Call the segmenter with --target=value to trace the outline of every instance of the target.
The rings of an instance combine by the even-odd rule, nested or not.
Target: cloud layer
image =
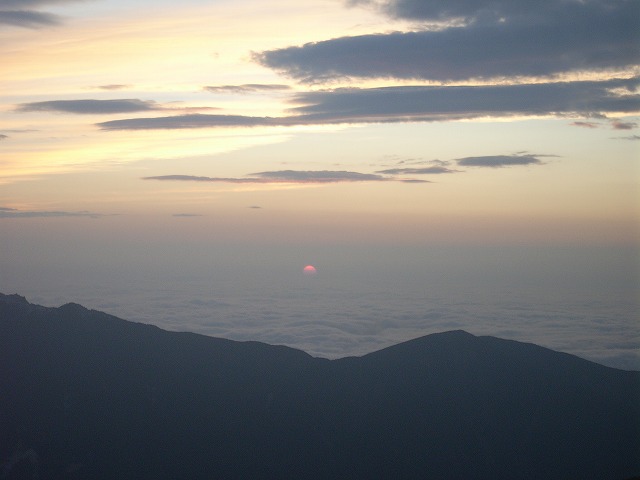
[[[63,217],[84,217],[97,218],[103,216],[102,214],[86,211],[61,211],[39,210],[22,210],[6,207],[0,207],[0,219],[5,218],[40,218]]]
[[[136,99],[117,99],[109,100],[81,99],[79,100],[59,100],[25,103],[21,104],[15,109],[19,112],[37,112],[41,111],[60,112],[78,114],[106,114],[129,113],[144,111],[150,111],[162,109],[155,102]]]
[[[39,7],[72,2],[78,0],[0,0],[0,28],[4,25],[28,28],[39,28],[56,25],[62,22],[60,17],[52,14],[35,10]]]
[[[492,117],[567,115],[582,116],[602,116],[612,113],[632,113],[640,110],[640,96],[638,92],[640,76],[628,79],[613,79],[605,81],[561,82],[517,85],[447,86],[415,86],[372,88],[366,89],[352,88],[298,93],[291,97],[291,115],[280,117],[259,117],[239,115],[217,115],[197,114],[114,120],[97,124],[103,130],[176,129],[230,127],[272,126],[359,123],[380,123],[414,121],[442,121]]]
[[[362,182],[380,182],[429,183],[429,181],[415,178],[407,178],[397,175],[438,175],[446,173],[457,173],[461,172],[447,167],[448,162],[431,161],[437,165],[415,168],[400,167],[382,170],[375,173],[364,173],[349,171],[331,171],[327,170],[317,171],[283,170],[252,173],[245,177],[217,177],[186,175],[167,175],[143,177],[142,180],[197,182],[214,183],[249,184],[272,184],[277,183],[300,184],[320,184]],[[518,154],[470,157],[462,158],[455,160],[459,166],[482,167],[490,167],[494,168],[511,166],[538,165],[543,163],[538,157],[544,156],[524,153]]]
[[[254,173],[246,177],[235,178],[215,177],[184,175],[170,175],[143,177],[144,180],[179,181],[222,183],[252,184],[291,183],[296,184],[323,184],[334,183],[357,182],[405,181],[426,183],[427,181],[399,179],[392,177],[373,174],[345,171],[331,171],[327,170],[319,171],[308,171],[282,170],[280,171],[269,171]]]
[[[484,156],[466,157],[457,160],[458,165],[462,166],[479,167],[488,167],[495,168],[508,166],[525,165],[534,165],[543,163],[536,156],[527,154],[521,155],[506,155]]]
[[[585,2],[554,0],[535,2],[492,0],[447,2],[437,1],[400,0],[377,3],[381,8],[391,16],[423,21],[457,21],[454,27],[434,30],[425,28],[414,31],[344,37],[262,52],[255,55],[255,61],[303,82],[321,82],[344,77],[421,79],[447,82],[474,79],[489,79],[511,77],[549,76],[563,73],[611,69],[625,69],[640,62],[640,33],[637,20],[640,16],[640,2],[624,0],[613,1],[594,0]],[[370,4],[375,2],[365,1],[355,3]]]

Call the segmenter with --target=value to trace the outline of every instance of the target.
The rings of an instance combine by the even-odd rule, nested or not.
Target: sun
[[[307,276],[312,276],[317,274],[317,269],[312,265],[308,265],[303,268],[303,274]]]

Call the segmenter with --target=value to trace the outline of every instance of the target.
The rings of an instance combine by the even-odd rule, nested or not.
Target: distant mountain
[[[529,344],[455,331],[426,336],[366,355],[328,361],[291,348],[254,342],[238,342],[188,333],[168,332],[153,326],[133,323],[71,303],[55,309],[31,304],[18,295],[0,295],[0,479],[478,479],[624,479],[640,474],[640,372],[617,370]]]

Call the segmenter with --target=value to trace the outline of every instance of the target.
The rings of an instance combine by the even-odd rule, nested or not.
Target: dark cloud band
[[[327,183],[349,182],[368,181],[385,181],[390,179],[379,175],[344,171],[300,171],[286,170],[282,171],[260,172],[252,174],[248,177],[236,178],[213,177],[180,175],[172,175],[148,177],[142,178],[145,180],[153,180],[186,181],[220,183],[239,183],[243,184],[248,183]]]
[[[542,77],[571,72],[627,69],[640,63],[640,30],[637,25],[640,14],[640,1],[574,2],[548,0],[540,2],[499,1],[466,1],[446,2],[408,1],[388,2],[387,10],[395,15],[413,19],[439,19],[461,16],[467,18],[465,25],[438,30],[421,30],[405,33],[378,34],[344,37],[262,52],[254,55],[256,62],[303,82],[322,82],[346,77],[420,79],[449,82],[473,79],[491,79],[507,77]]]
[[[44,12],[33,10],[43,6],[70,3],[79,0],[0,0],[0,26],[5,25],[29,28],[39,28],[61,24],[61,18],[56,15]]]
[[[610,113],[634,113],[640,111],[640,97],[637,93],[639,78],[602,81],[564,82],[536,84],[438,87],[424,86],[390,87],[366,89],[345,89],[300,93],[292,97],[291,115],[282,117],[256,117],[236,115],[215,115],[199,114],[114,120],[96,124],[103,130],[183,129],[196,128],[314,125],[327,124],[411,122],[426,122],[493,117],[568,115],[595,117]]]
[[[26,103],[20,104],[16,110],[20,112],[36,112],[41,111],[60,112],[78,114],[106,114],[129,113],[144,111],[150,111],[162,109],[155,102],[132,99],[99,100],[91,99],[83,99],[81,100],[60,100]]]
[[[542,164],[540,159],[533,155],[497,155],[493,156],[482,156],[461,158],[457,160],[458,165],[462,166],[477,167],[486,167],[495,168],[511,166],[532,165]]]
[[[183,175],[171,175],[144,177],[143,180],[177,181],[246,184],[264,184],[281,183],[304,184],[321,184],[355,182],[373,182],[396,181],[416,183],[428,183],[422,180],[406,179],[399,179],[392,177],[375,174],[362,173],[349,171],[307,171],[283,170],[281,171],[269,171],[254,173],[247,177],[236,178],[214,177]]]
[[[56,25],[60,22],[58,16],[43,12],[20,10],[2,10],[0,13],[0,24],[30,28],[35,28]]]

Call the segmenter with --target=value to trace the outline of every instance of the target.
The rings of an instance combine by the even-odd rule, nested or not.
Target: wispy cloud
[[[280,170],[282,171],[268,171],[255,173],[251,174],[246,177],[215,177],[184,175],[170,175],[143,177],[143,180],[180,181],[222,183],[247,184],[268,184],[279,183],[302,184],[320,184],[354,182],[373,182],[396,181],[407,182],[428,183],[422,180],[403,179],[375,174],[354,172],[350,171],[329,171],[327,170],[317,171]]]
[[[4,134],[0,134],[0,140],[3,140],[9,138],[8,136]]]
[[[640,16],[639,2],[620,0],[596,0],[585,2],[554,0],[539,2],[514,2],[487,0],[455,2],[412,0],[381,2],[362,1],[356,3],[382,5],[382,10],[392,16],[423,22],[441,22],[440,26],[453,25],[449,28],[429,29],[425,27],[412,31],[344,37],[258,53],[254,58],[261,64],[304,82],[321,82],[345,77],[421,79],[443,81],[513,77],[547,76],[585,70],[622,69],[638,64],[640,39],[637,21]]]
[[[103,214],[87,211],[68,211],[46,210],[21,210],[5,207],[0,207],[0,218],[40,218],[63,217],[81,217],[98,218],[104,216]]]
[[[293,110],[308,121],[341,121],[384,122],[408,120],[429,121],[487,116],[496,117],[569,114],[587,114],[613,112],[635,112],[640,110],[640,97],[637,93],[639,78],[601,81],[561,82],[538,84],[467,86],[444,87],[440,86],[416,86],[361,89],[339,89],[332,91],[309,92],[297,94],[293,101],[301,105]],[[622,89],[624,94],[614,93],[612,89]]]
[[[442,166],[429,166],[431,167],[413,168],[394,168],[378,171],[377,173],[393,175],[402,174],[425,175],[437,174],[454,173],[459,171]]]
[[[289,85],[279,84],[243,84],[241,85],[231,85],[209,86],[202,87],[204,90],[213,93],[221,93],[242,94],[281,91],[285,91],[290,89]]]
[[[572,126],[594,129],[595,128],[599,128],[600,125],[594,122],[578,121],[576,121],[571,123]]]
[[[272,126],[279,126],[292,123],[283,119],[268,117],[256,117],[237,115],[199,114],[188,114],[186,115],[169,116],[145,118],[136,118],[117,120],[102,122],[97,124],[102,130],[138,130],[161,129],[181,129],[200,128],[233,127]]]
[[[60,23],[59,17],[55,15],[43,12],[20,10],[5,10],[0,12],[0,25],[6,25],[23,27],[28,28],[36,28],[56,25]]]
[[[629,130],[634,129],[638,127],[638,124],[635,122],[631,122],[613,121],[612,124],[612,128],[618,130]]]
[[[493,117],[568,115],[596,117],[612,112],[636,112],[640,110],[640,96],[637,92],[640,76],[630,79],[613,79],[605,81],[581,81],[538,84],[466,86],[447,87],[437,86],[415,86],[372,88],[366,89],[353,88],[297,93],[291,97],[291,115],[280,117],[263,117],[236,115],[195,114],[114,120],[96,124],[103,130],[177,129],[231,127],[312,125],[324,124],[414,122],[428,122]]]
[[[538,165],[544,163],[538,158],[542,155],[518,154],[513,155],[502,155],[486,156],[468,157],[457,159],[457,163],[461,166],[478,167],[485,167],[496,168],[509,166],[530,165]]]
[[[131,87],[131,85],[125,84],[110,84],[106,85],[99,85],[93,88],[96,88],[102,90],[109,90],[107,91],[120,90],[125,89]]]
[[[109,114],[128,113],[158,110],[163,108],[152,101],[145,101],[137,99],[117,99],[109,100],[81,99],[79,100],[59,100],[25,103],[19,104],[15,110],[19,112],[38,112],[42,111],[72,113],[75,114]]]
[[[0,27],[4,25],[28,28],[39,28],[61,24],[61,17],[50,13],[34,10],[40,7],[57,4],[70,3],[79,0],[0,0]]]
[[[618,137],[614,137],[614,139],[623,140],[636,141],[640,140],[640,135],[629,135],[631,136]]]
[[[200,214],[181,213],[171,215],[174,217],[184,218],[199,217],[204,216]]]
[[[166,175],[142,177],[142,180],[173,181],[215,183],[250,184],[319,184],[368,182],[432,183],[428,181],[415,178],[407,178],[402,175],[437,175],[449,173],[461,173],[461,171],[447,167],[448,163],[435,159],[430,166],[422,167],[394,168],[382,170],[375,173],[365,173],[349,171],[311,170],[288,170],[268,171],[253,173],[243,177],[217,177],[186,175]],[[543,164],[539,157],[555,155],[534,155],[522,152],[511,155],[503,155],[468,157],[455,160],[458,165],[476,167],[504,167],[509,166]],[[256,205],[248,208],[261,208]]]

